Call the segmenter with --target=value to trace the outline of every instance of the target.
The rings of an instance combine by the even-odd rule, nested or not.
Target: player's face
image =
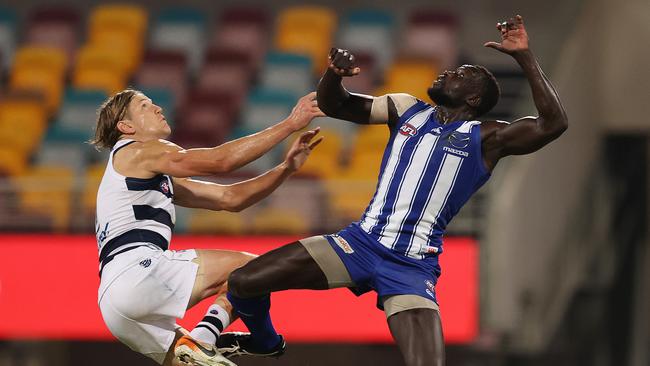
[[[429,96],[436,104],[448,107],[458,107],[462,106],[471,94],[476,92],[477,80],[477,71],[472,65],[464,65],[452,71],[447,70],[439,75],[427,92]]]
[[[162,108],[154,104],[149,98],[142,94],[136,94],[131,101],[129,107],[129,118],[133,123],[137,133],[146,136],[150,136],[154,138],[166,138],[171,134],[171,130],[162,112]]]

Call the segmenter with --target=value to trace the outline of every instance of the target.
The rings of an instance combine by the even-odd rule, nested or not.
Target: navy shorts
[[[372,290],[376,291],[378,295],[377,307],[383,310],[382,298],[393,295],[416,295],[430,299],[437,303],[435,288],[440,272],[437,256],[420,260],[407,257],[384,246],[369,236],[357,225],[357,224],[353,224],[333,235],[324,235],[343,262],[352,280],[357,286],[349,289],[358,296]]]

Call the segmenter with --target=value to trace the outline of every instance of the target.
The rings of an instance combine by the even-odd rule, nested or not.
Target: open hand
[[[501,34],[501,43],[495,42],[486,42],[484,46],[496,49],[507,54],[513,55],[518,52],[529,50],[528,40],[528,36],[524,26],[523,19],[519,14],[513,19],[512,17],[507,21],[497,23],[497,28]]]
[[[338,75],[345,77],[352,76],[356,75],[360,73],[360,68],[356,66],[355,59],[354,55],[347,50],[336,48],[332,48],[329,53],[328,58],[329,62],[328,67]]]
[[[312,92],[299,99],[297,104],[293,108],[289,118],[292,122],[294,130],[297,131],[305,127],[315,118],[326,116],[319,108],[316,98],[316,92]]]
[[[320,126],[314,129],[303,133],[293,143],[285,158],[285,163],[291,172],[295,172],[304,164],[312,150],[323,140],[323,135],[314,141],[311,140],[320,132]]]

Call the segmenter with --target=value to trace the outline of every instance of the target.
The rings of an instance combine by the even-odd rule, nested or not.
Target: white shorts
[[[175,336],[178,326],[175,319],[183,317],[187,308],[199,265],[191,261],[198,256],[194,250],[177,251],[163,250],[151,245],[141,247],[118,255],[106,265],[103,271],[98,296],[98,302],[104,321],[113,335],[133,350],[149,357],[162,364]]]

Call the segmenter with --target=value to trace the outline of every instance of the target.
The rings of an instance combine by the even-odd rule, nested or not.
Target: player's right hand
[[[312,150],[323,140],[323,135],[313,141],[311,140],[320,132],[320,126],[314,129],[303,133],[293,143],[285,158],[285,163],[290,172],[295,172],[304,164]]]
[[[315,117],[323,117],[326,115],[319,109],[316,97],[316,92],[312,92],[300,98],[292,110],[288,118],[291,121],[294,131],[300,130],[308,125]]]
[[[355,57],[347,50],[336,48],[331,48],[328,58],[329,62],[328,67],[335,73],[340,76],[347,77],[356,75],[360,73],[360,68],[356,66]]]

